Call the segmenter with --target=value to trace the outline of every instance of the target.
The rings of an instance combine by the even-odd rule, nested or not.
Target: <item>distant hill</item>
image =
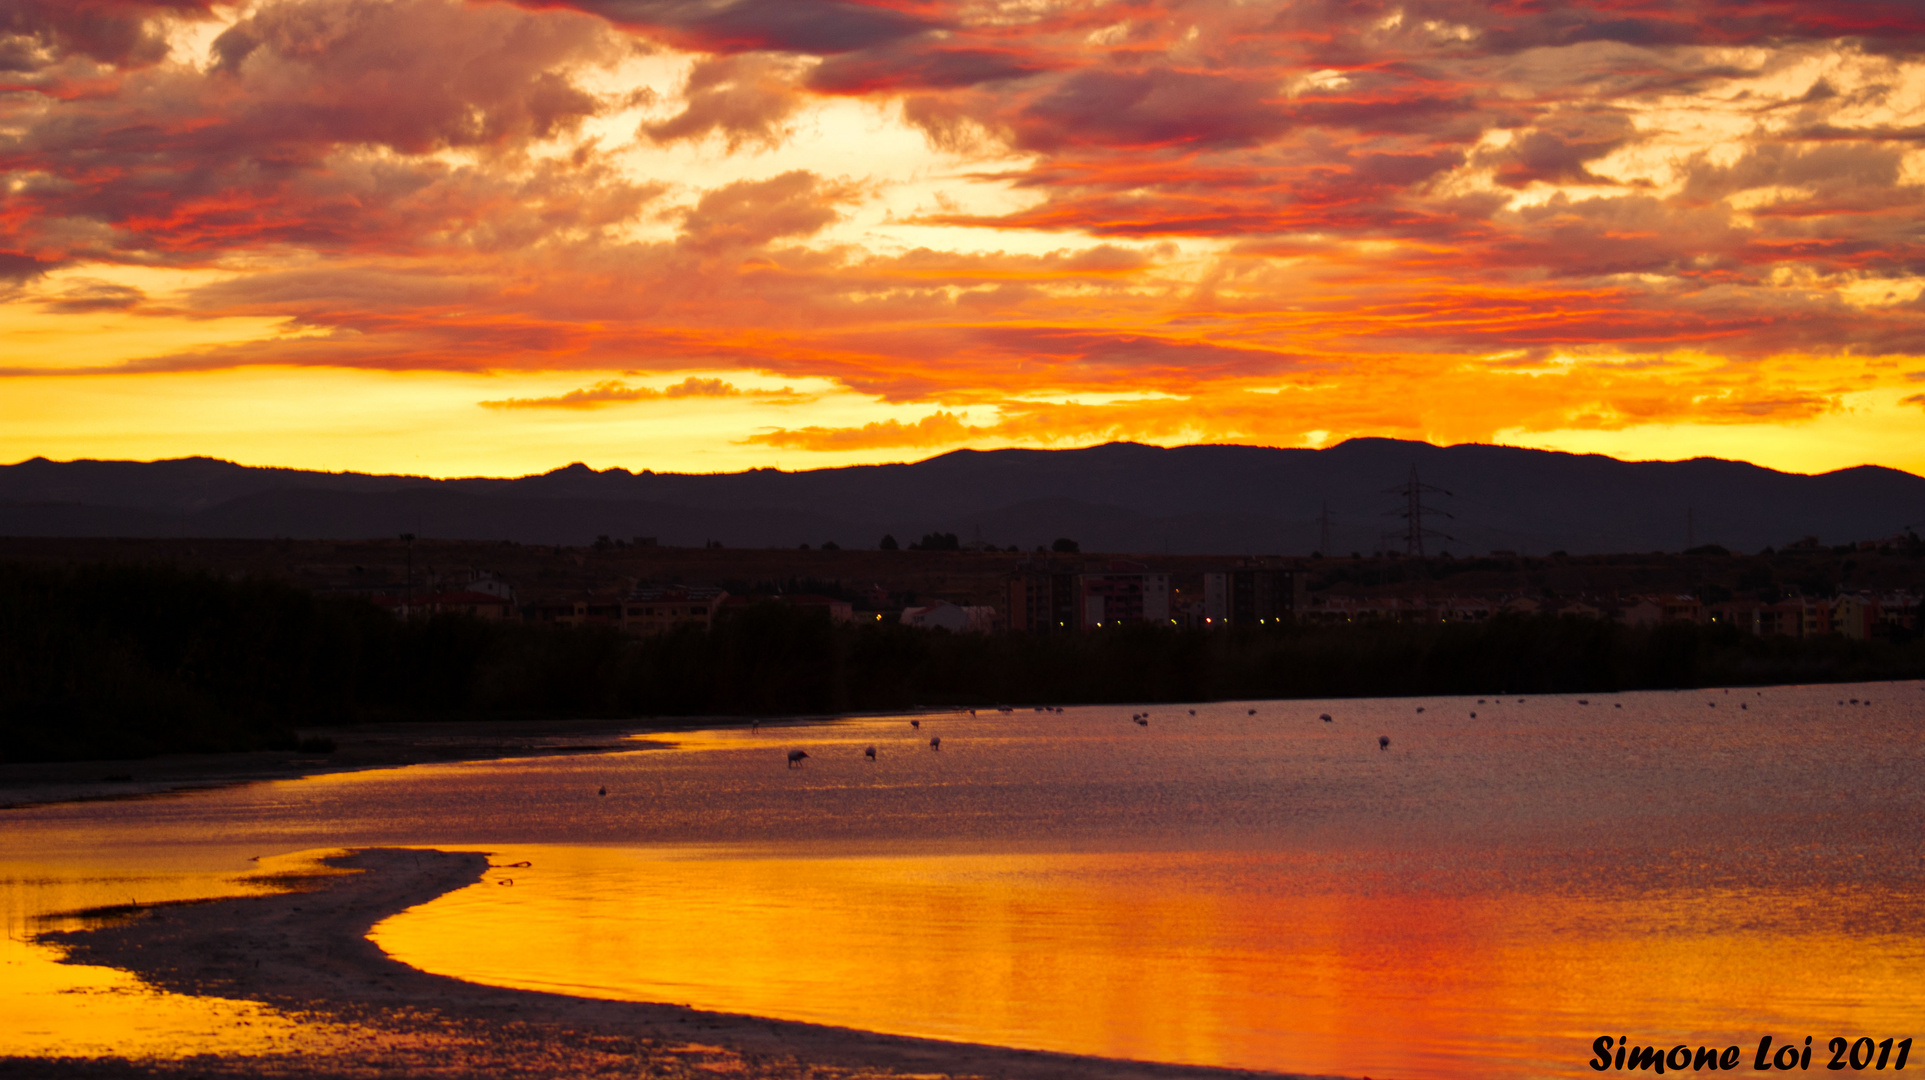
[[[1324,450],[1209,445],[1168,448],[1122,443],[1072,450],[960,450],[912,464],[706,475],[594,470],[579,464],[527,477],[449,479],[252,468],[203,457],[154,462],[32,460],[0,468],[0,535],[351,539],[397,535],[577,545],[608,537],[654,536],[667,545],[698,546],[712,538],[730,547],[872,546],[887,532],[905,544],[931,531],[1027,549],[1069,536],[1087,551],[1204,554],[1306,554],[1320,546],[1320,513],[1328,505],[1333,554],[1403,548],[1400,487],[1415,467],[1424,483],[1449,491],[1425,496],[1427,526],[1451,537],[1428,540],[1431,553],[1678,551],[1693,540],[1747,552],[1813,535],[1828,543],[1886,537],[1925,522],[1925,477],[1870,465],[1807,477],[1721,459],[1653,463],[1484,445],[1443,446],[1384,439],[1354,439]]]

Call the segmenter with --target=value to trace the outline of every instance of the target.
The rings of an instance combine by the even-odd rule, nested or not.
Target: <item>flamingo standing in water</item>
[[[792,750],[788,752],[788,767],[793,768],[797,766],[802,760],[811,756],[802,750]]]

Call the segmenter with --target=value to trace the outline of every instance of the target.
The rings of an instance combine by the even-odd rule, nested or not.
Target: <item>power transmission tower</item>
[[[1412,464],[1407,484],[1385,489],[1384,493],[1405,496],[1406,508],[1387,512],[1388,515],[1405,517],[1407,523],[1405,533],[1406,555],[1420,557],[1425,555],[1424,541],[1427,536],[1447,540],[1456,540],[1451,535],[1426,529],[1423,524],[1423,514],[1429,513],[1451,518],[1449,513],[1424,505],[1421,498],[1425,494],[1437,493],[1451,495],[1450,491],[1421,483],[1416,466]]]
[[[1326,557],[1332,557],[1330,516],[1326,499],[1322,504],[1322,510],[1320,520],[1320,537],[1319,552]]]

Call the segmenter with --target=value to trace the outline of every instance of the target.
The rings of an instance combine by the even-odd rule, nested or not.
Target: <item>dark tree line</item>
[[[1678,625],[1638,628],[1566,617],[1507,617],[1480,624],[1398,624],[1187,631],[1149,626],[1073,636],[953,635],[884,624],[835,625],[822,612],[775,605],[750,607],[706,631],[635,640],[606,627],[560,628],[447,616],[404,622],[359,599],[323,596],[264,580],[233,581],[162,567],[0,565],[0,761],[29,761],[293,747],[296,728],[383,720],[573,717],[685,717],[885,710],[924,705],[1054,704],[1453,693],[1533,693],[1898,678],[1925,675],[1925,644],[1752,637],[1727,627]]]

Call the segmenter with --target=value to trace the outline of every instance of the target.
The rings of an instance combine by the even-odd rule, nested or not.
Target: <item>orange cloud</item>
[[[1627,2],[1253,5],[1223,0],[983,5],[947,0],[522,0],[267,0],[239,11],[195,0],[90,0],[88,19],[51,0],[22,0],[0,16],[3,203],[0,208],[0,304],[88,335],[91,318],[273,324],[251,338],[63,367],[68,373],[171,373],[264,365],[459,372],[567,372],[589,385],[557,395],[483,402],[489,409],[581,409],[685,395],[634,379],[736,370],[822,380],[927,414],[919,422],[809,423],[741,436],[755,446],[835,451],[1104,438],[1300,440],[1313,432],[1479,439],[1498,431],[1807,421],[1840,408],[1848,393],[1915,382],[1925,346],[1918,142],[1925,110],[1898,90],[1925,64],[1925,10],[1913,3]],[[853,128],[831,156],[783,153],[847,98],[864,100],[946,152],[903,170],[916,194],[894,201]],[[690,52],[677,106],[639,120],[624,110],[654,92],[606,82],[637,56],[666,47]],[[166,53],[176,22],[226,19],[205,65]],[[656,173],[651,163],[708,138],[764,152]],[[171,293],[117,279],[115,271],[208,270]],[[952,182],[998,196],[959,204],[924,192]]]
[[[781,429],[749,436],[744,442],[782,448],[795,448],[819,451],[887,449],[906,447],[922,448],[951,445],[997,435],[995,429],[968,426],[957,415],[940,411],[907,426],[894,419],[866,424],[858,428],[829,428],[813,426],[796,429]]]
[[[621,402],[692,397],[732,397],[741,395],[741,390],[720,379],[702,379],[692,376],[679,383],[661,389],[639,386],[631,387],[619,381],[605,381],[588,388],[574,390],[558,396],[541,398],[513,398],[478,402],[483,407],[502,409],[551,408],[577,409],[590,408]]]

